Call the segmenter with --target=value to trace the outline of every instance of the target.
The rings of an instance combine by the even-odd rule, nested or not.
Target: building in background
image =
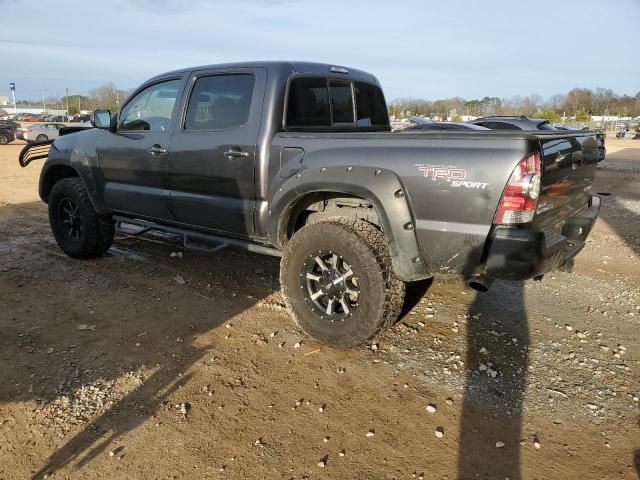
[[[9,97],[7,96],[0,96],[0,106],[8,106],[9,104]]]

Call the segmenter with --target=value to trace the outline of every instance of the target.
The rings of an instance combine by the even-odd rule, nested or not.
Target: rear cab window
[[[385,131],[390,130],[386,104],[380,87],[376,85],[353,80],[322,77],[296,77],[289,83],[285,120],[285,130],[354,131]]]

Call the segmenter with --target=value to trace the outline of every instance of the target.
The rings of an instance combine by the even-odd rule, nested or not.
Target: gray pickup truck
[[[363,71],[324,64],[289,62],[260,62],[188,68],[159,75],[138,87],[117,113],[95,111],[91,130],[65,132],[53,142],[35,142],[19,155],[23,166],[36,158],[48,157],[41,172],[39,194],[48,205],[52,231],[62,250],[75,259],[104,255],[112,243],[117,225],[135,224],[138,233],[156,230],[182,235],[185,246],[215,251],[229,245],[260,253],[282,256],[280,279],[284,298],[300,328],[315,338],[336,347],[364,343],[381,328],[396,321],[404,300],[405,283],[426,279],[443,271],[463,275],[477,290],[486,290],[493,279],[521,280],[538,277],[569,262],[583,247],[600,208],[599,197],[589,194],[597,163],[597,146],[594,132],[493,131],[391,132],[385,100],[377,78]]]

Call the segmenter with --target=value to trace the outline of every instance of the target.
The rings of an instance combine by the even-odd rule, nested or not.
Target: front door
[[[153,219],[170,220],[167,169],[169,146],[177,115],[177,106],[183,86],[183,79],[175,78],[151,84],[139,90],[123,108],[119,116],[116,132],[104,131],[99,147],[99,155],[100,173],[104,176],[101,183],[104,189],[103,196],[106,206],[115,211]]]
[[[253,234],[253,213],[256,195],[254,176],[255,159],[266,79],[266,70],[258,68],[237,68],[194,72],[190,80],[190,93],[185,98],[186,107],[184,116],[172,139],[169,160],[169,179],[171,191],[171,210],[178,222],[195,228],[213,230],[244,236]]]

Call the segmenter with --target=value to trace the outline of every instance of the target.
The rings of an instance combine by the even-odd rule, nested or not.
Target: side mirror
[[[95,110],[91,116],[90,122],[93,127],[103,129],[110,129],[111,121],[111,112],[108,110]]]

